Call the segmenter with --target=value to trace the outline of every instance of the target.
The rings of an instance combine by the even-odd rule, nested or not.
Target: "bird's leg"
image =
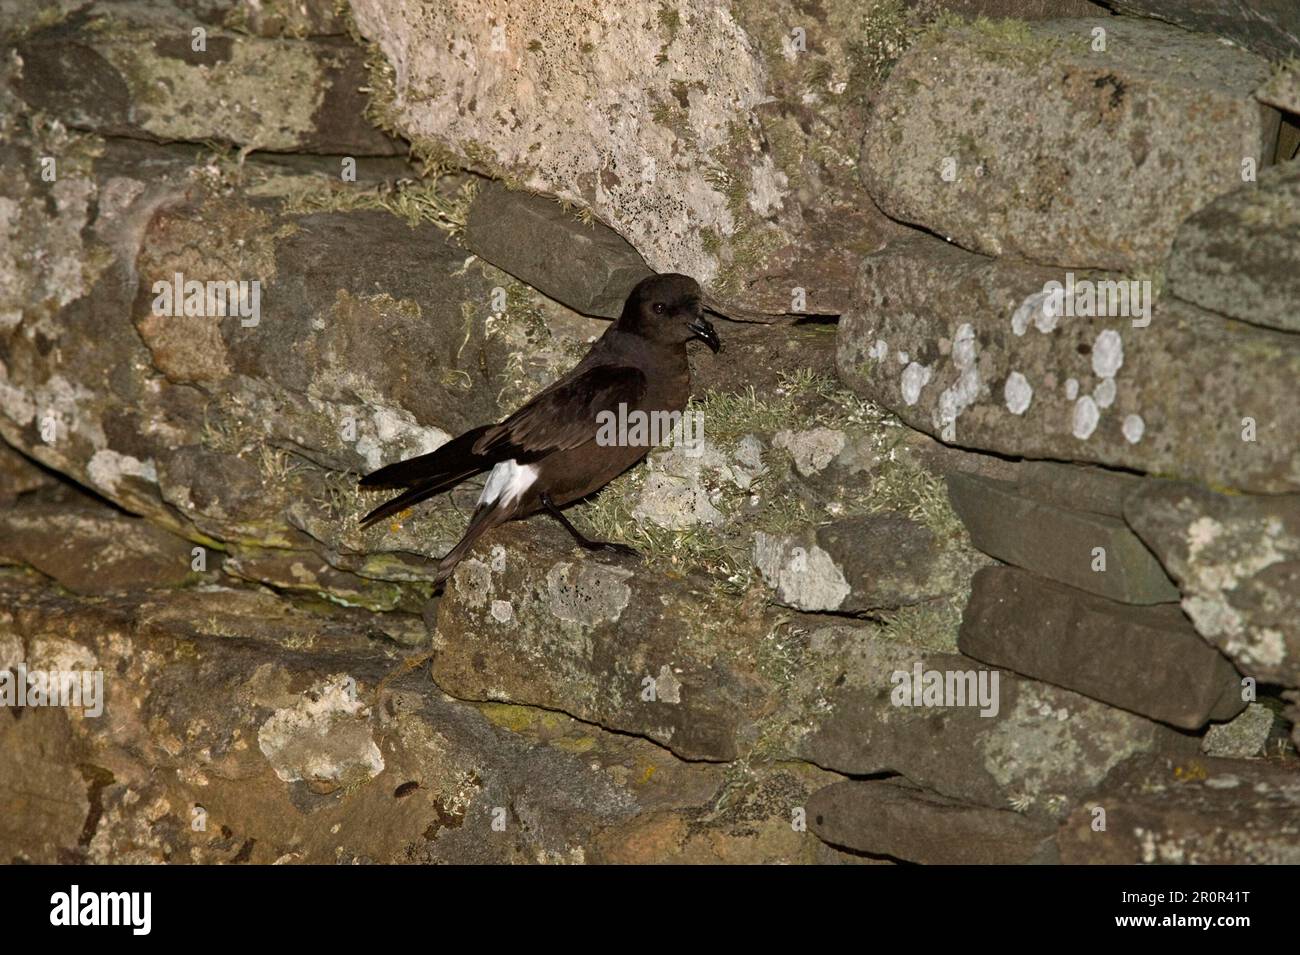
[[[613,542],[592,540],[584,536],[567,518],[553,502],[548,494],[541,494],[540,501],[547,513],[556,519],[572,536],[579,545],[587,550],[593,550],[609,549],[633,556],[639,556],[636,550],[626,545]]]

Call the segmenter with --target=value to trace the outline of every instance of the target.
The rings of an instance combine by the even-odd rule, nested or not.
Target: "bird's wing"
[[[539,460],[554,452],[573,448],[594,440],[599,427],[597,416],[602,410],[617,413],[620,403],[634,408],[645,395],[647,382],[645,374],[631,365],[593,365],[578,374],[560,380],[499,424],[488,428],[474,444],[473,451],[477,454],[497,459],[513,458],[523,463]]]

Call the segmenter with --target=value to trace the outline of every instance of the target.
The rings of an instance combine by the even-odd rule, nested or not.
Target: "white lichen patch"
[[[294,705],[279,709],[263,723],[258,732],[258,744],[279,778],[287,783],[295,781],[353,783],[372,778],[383,771],[384,761],[372,733],[369,709],[358,698],[355,681],[345,674],[335,674],[303,695]]]
[[[590,627],[605,622],[617,622],[631,600],[632,591],[626,582],[634,575],[625,568],[589,562],[576,566],[568,562],[559,562],[552,566],[546,577],[549,610],[557,619]]]
[[[491,616],[499,623],[506,624],[513,622],[514,618],[514,612],[513,607],[509,601],[501,600],[495,600],[491,602],[490,612]]]
[[[677,704],[681,703],[681,682],[676,676],[670,666],[666,664],[660,667],[659,674],[655,678],[656,701]]]
[[[412,414],[405,409],[382,405],[369,410],[369,416],[361,415],[362,409],[340,406],[341,420],[357,413],[358,433],[355,445],[357,452],[364,457],[368,468],[374,470],[399,457],[413,457],[433,451],[450,440],[450,434],[438,428],[419,425]]]
[[[952,360],[959,373],[957,381],[942,392],[939,398],[933,422],[943,441],[956,441],[956,424],[959,417],[979,396],[982,386],[977,367],[978,347],[973,328],[969,323],[962,323],[953,337]]]
[[[1092,346],[1091,362],[1094,373],[1100,378],[1113,378],[1123,364],[1124,357],[1122,340],[1118,332],[1113,329],[1105,329],[1098,334]]]
[[[1049,292],[1039,291],[1028,296],[1012,314],[1011,323],[1013,333],[1017,336],[1024,336],[1031,322],[1042,331],[1048,331],[1055,326],[1056,317],[1048,314],[1051,310],[1051,296]]]
[[[1018,371],[1012,371],[1008,377],[1004,387],[1004,398],[1008,409],[1012,414],[1021,415],[1029,408],[1032,400],[1033,390],[1026,377]]]
[[[1108,377],[1099,381],[1093,391],[1093,398],[1098,408],[1103,409],[1107,408],[1114,402],[1116,395],[1116,385],[1114,379]]]
[[[1122,431],[1125,438],[1130,444],[1135,444],[1142,440],[1145,430],[1145,423],[1142,417],[1136,414],[1130,414],[1125,417],[1122,424]]]
[[[1074,401],[1078,397],[1079,389],[1079,382],[1074,378],[1068,378],[1065,383],[1065,393],[1067,400]]]
[[[1087,440],[1094,432],[1099,421],[1100,414],[1094,399],[1090,396],[1084,396],[1075,403],[1072,421],[1072,433],[1078,440]]]
[[[829,553],[815,545],[805,547],[795,539],[758,532],[754,536],[753,561],[767,585],[775,589],[779,601],[806,611],[832,611],[838,609],[851,592],[851,587]]]
[[[931,379],[932,373],[931,368],[912,361],[903,371],[901,379],[901,389],[903,400],[908,406],[915,405],[919,399],[922,390]]]
[[[155,465],[152,460],[142,462],[134,457],[109,449],[101,449],[92,456],[87,466],[87,475],[95,486],[102,489],[110,496],[116,495],[119,483],[124,477],[135,477],[156,484],[158,480]]]

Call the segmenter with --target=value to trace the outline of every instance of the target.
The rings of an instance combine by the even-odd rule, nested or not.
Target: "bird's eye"
[[[653,307],[653,311],[657,314],[664,314],[666,310],[665,304],[661,303],[654,303]]]

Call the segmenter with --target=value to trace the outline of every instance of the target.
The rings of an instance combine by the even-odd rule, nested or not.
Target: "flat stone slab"
[[[358,156],[403,154],[407,146],[367,121],[365,52],[346,38],[276,39],[254,36],[205,25],[205,50],[194,50],[191,30],[200,24],[166,5],[115,5],[113,16],[77,17],[25,37],[20,49],[24,65],[18,93],[31,107],[59,117],[69,126],[111,136],[127,136],[167,142],[222,142],[264,150]]]
[[[809,827],[821,839],[833,845],[921,864],[944,865],[989,865],[1055,862],[1055,826],[1011,811],[970,805],[891,780],[887,781],[843,781],[821,789],[809,798],[807,809]]]
[[[1216,196],[1240,186],[1243,158],[1263,165],[1277,133],[1278,114],[1262,109],[1250,94],[1268,77],[1268,63],[1252,54],[1169,25],[1117,18],[986,22],[938,32],[916,44],[899,60],[877,98],[864,140],[861,173],[871,195],[887,214],[923,227],[966,248],[991,255],[1012,254],[1053,265],[1124,270],[1157,268],[1164,260],[1180,222]],[[1094,49],[1094,30],[1104,30],[1105,50]]]
[[[1096,595],[1131,604],[1152,604],[1179,600],[1179,592],[1155,558],[1136,535],[1118,518],[1054,506],[1024,495],[1016,485],[956,472],[948,477],[950,500],[970,533],[973,545],[995,558]]]
[[[1219,198],[1186,220],[1179,230],[1167,268],[1169,292],[1199,306],[1242,321],[1292,332],[1300,332],[1300,235],[1300,163],[1290,162],[1262,170],[1256,181]]]
[[[896,772],[916,784],[950,798],[998,809],[1016,807],[1031,815],[1058,817],[1100,782],[1111,768],[1132,754],[1162,749],[1195,750],[1195,742],[1166,726],[1051,685],[992,668],[959,654],[932,654],[902,645],[875,649],[876,666],[865,678],[849,679],[828,693],[822,713],[813,715],[811,728],[798,747],[797,755],[820,766],[852,776]],[[943,696],[903,696],[904,690],[912,686],[919,666],[922,689],[933,679],[941,680]],[[991,690],[997,673],[997,693],[984,693],[997,706],[978,706],[981,672],[986,690]]]
[[[617,318],[627,296],[637,282],[653,273],[635,249],[622,236],[598,222],[583,223],[553,200],[491,182],[481,187],[470,206],[464,237],[465,244],[479,256],[581,314]]]
[[[1011,456],[1092,462],[1264,494],[1300,490],[1300,415],[1294,415],[1287,383],[1300,379],[1300,337],[1233,322],[1166,296],[1149,315],[1089,317],[1044,312],[1052,281],[1064,286],[1069,274],[976,255],[929,236],[898,242],[862,261],[859,305],[840,319],[837,360],[841,380],[858,393],[891,409],[908,424],[952,444]]]
[[[1181,605],[1201,635],[1231,658],[1242,672],[1264,682],[1300,687],[1300,529],[1300,495],[1257,497],[1219,494],[1195,485],[1158,481],[1131,497],[1125,506],[1129,522],[1176,579],[1184,595]]]
[[[1117,768],[1093,796],[1080,806],[1063,825],[1057,838],[1063,864],[1290,864],[1300,863],[1300,766],[1294,761],[1137,757]],[[1093,828],[1101,821],[1096,809],[1104,810],[1105,830]]]
[[[737,621],[733,604],[710,605],[707,581],[641,573],[642,563],[625,557],[591,556],[575,549],[559,529],[540,538],[518,527],[501,527],[457,568],[438,606],[433,671],[434,680],[456,697],[524,703],[562,711],[615,730],[647,736],[688,759],[735,759],[756,736],[755,720],[775,704],[771,689],[745,660],[774,620],[764,612]]]
[[[199,575],[191,570],[193,544],[143,519],[131,517],[97,504],[84,505],[52,504],[23,501],[16,508],[0,511],[0,562],[15,562],[34,568],[77,594],[88,595],[172,587],[197,581]],[[219,555],[212,553],[212,567],[215,571]]]
[[[1148,16],[1195,31],[1220,35],[1269,59],[1280,60],[1300,56],[1300,8],[1288,0],[1106,0],[1106,5],[1126,14]]]
[[[1211,720],[1228,720],[1245,708],[1240,677],[1228,659],[1202,639],[1176,606],[1136,607],[1115,603],[1013,568],[995,567],[977,572],[959,636],[959,649],[975,659],[1082,693],[1089,697],[1185,729],[1198,729]]]

